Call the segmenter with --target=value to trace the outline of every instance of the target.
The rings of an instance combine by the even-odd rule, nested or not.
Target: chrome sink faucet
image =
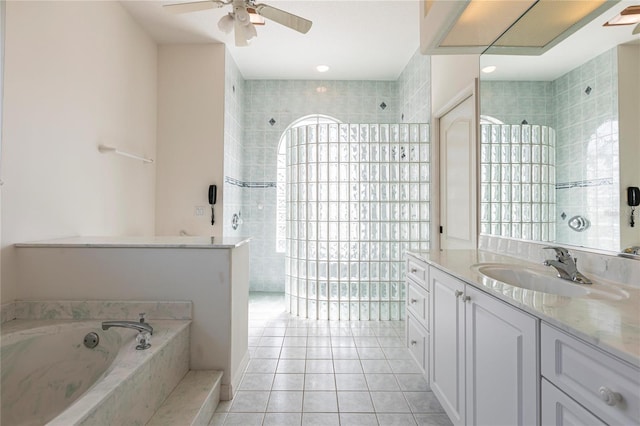
[[[571,255],[566,248],[555,246],[548,246],[543,249],[551,249],[555,251],[556,256],[556,260],[546,260],[542,263],[546,266],[552,266],[557,270],[559,278],[564,279],[581,284],[593,284],[590,280],[577,270],[577,259],[571,256]]]

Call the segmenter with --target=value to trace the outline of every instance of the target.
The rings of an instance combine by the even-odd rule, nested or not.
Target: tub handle
[[[144,331],[139,333],[136,337],[137,347],[136,345],[136,350],[143,350],[147,349],[152,346],[151,345],[151,336],[148,332]]]

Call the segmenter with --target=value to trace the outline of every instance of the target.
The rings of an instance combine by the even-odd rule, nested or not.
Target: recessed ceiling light
[[[329,66],[325,65],[318,65],[316,68],[318,72],[319,72],[323,73],[328,71],[329,70]]]
[[[487,66],[483,68],[482,67],[482,72],[485,73],[490,73],[494,72],[497,68],[496,66],[492,65],[491,66]]]
[[[604,26],[630,25],[640,23],[640,6],[630,6],[626,8],[613,18],[604,24]]]

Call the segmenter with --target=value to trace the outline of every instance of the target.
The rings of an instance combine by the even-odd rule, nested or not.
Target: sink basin
[[[619,300],[629,296],[624,291],[608,286],[599,285],[595,283],[591,285],[577,284],[571,282],[551,275],[549,271],[541,269],[541,270],[519,265],[491,263],[473,265],[473,268],[482,275],[509,285],[525,289],[572,298],[581,297],[608,298],[606,299]]]

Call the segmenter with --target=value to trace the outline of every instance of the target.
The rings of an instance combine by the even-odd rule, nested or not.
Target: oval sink
[[[571,297],[587,297],[606,298],[615,300],[619,300],[628,297],[624,291],[595,284],[591,285],[575,284],[569,281],[551,275],[545,270],[538,270],[528,267],[519,265],[499,264],[486,263],[488,264],[482,264],[474,265],[473,269],[486,277],[517,287],[560,296]]]

